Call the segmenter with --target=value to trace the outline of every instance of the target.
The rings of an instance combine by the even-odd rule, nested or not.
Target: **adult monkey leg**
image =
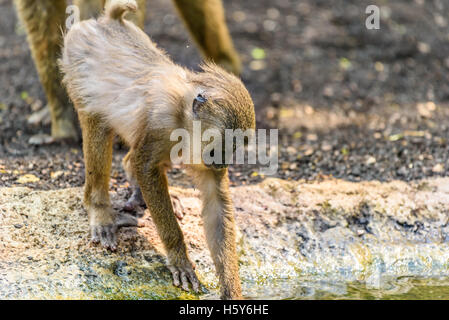
[[[105,7],[105,2],[110,0],[74,0],[74,5],[78,6],[80,10],[80,19],[84,20],[92,18],[97,18],[103,11],[104,5]],[[127,19],[132,21],[141,28],[143,29],[144,25],[145,14],[146,4],[146,0],[136,0],[138,5],[138,11],[135,13],[129,13],[126,17]]]
[[[73,0],[73,4],[79,8],[80,18],[80,20],[86,20],[92,18],[97,18],[101,13],[104,7],[104,0]]]
[[[241,63],[238,55],[233,45],[231,37],[225,21],[224,9],[221,0],[173,0],[179,12],[193,37],[199,46],[203,55],[211,59],[229,71],[239,75],[241,71]]]
[[[27,32],[27,38],[31,48],[31,53],[47,98],[51,117],[51,134],[53,139],[78,139],[76,127],[76,114],[69,100],[65,90],[61,85],[61,76],[56,61],[60,54],[60,50],[62,39],[61,28],[65,28],[65,20],[66,0],[14,0],[18,14],[24,25]]]

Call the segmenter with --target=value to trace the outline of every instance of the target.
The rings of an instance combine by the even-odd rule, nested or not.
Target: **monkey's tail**
[[[107,2],[106,0],[105,11],[105,16],[109,18],[109,19],[118,20],[122,20],[124,14],[129,11],[134,12],[137,10],[137,4],[135,0],[108,0]]]

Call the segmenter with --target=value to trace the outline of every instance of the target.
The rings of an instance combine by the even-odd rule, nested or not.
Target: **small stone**
[[[380,62],[376,62],[375,65],[375,70],[378,72],[383,72],[384,70],[384,65]]]
[[[422,42],[419,42],[417,46],[418,46],[418,50],[423,54],[428,54],[431,50],[430,46],[426,43]]]
[[[17,183],[23,184],[27,183],[31,183],[40,181],[40,179],[34,175],[32,174],[25,174],[17,179]]]
[[[444,166],[441,164],[437,164],[432,168],[432,172],[436,173],[440,173],[444,171]]]
[[[296,16],[292,15],[288,15],[286,18],[287,25],[291,27],[293,27],[297,25],[298,23],[298,18]]]
[[[267,15],[269,19],[275,20],[280,17],[280,13],[278,9],[274,8],[269,8],[267,11]]]
[[[263,60],[255,60],[251,62],[249,66],[251,70],[256,71],[262,70],[266,68],[266,62]]]
[[[277,23],[275,21],[271,20],[266,20],[263,22],[263,26],[265,30],[271,32],[275,30],[277,25]]]
[[[289,155],[293,155],[297,153],[297,151],[294,147],[290,146],[286,148],[286,150]]]
[[[331,144],[327,142],[323,142],[322,147],[321,145],[321,150],[326,152],[332,150],[332,146]]]
[[[246,18],[246,14],[242,11],[235,11],[232,16],[234,20],[235,21],[239,23],[244,21]]]
[[[62,176],[65,173],[62,171],[57,171],[55,172],[51,172],[50,175],[51,179],[54,180],[55,180]]]
[[[304,153],[305,156],[309,156],[313,154],[314,153],[314,149],[312,148],[308,148]]]
[[[366,164],[369,165],[376,163],[376,158],[372,156],[371,156],[366,160]]]

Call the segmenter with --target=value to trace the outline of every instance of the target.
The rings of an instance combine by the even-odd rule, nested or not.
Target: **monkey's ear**
[[[194,99],[192,107],[194,113],[196,114],[207,101],[207,98],[202,95],[203,94],[198,94],[196,98]]]

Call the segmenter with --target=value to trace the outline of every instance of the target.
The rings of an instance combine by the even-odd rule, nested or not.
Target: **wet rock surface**
[[[388,183],[372,182],[353,183],[334,179],[310,183],[289,182],[277,179],[268,179],[257,185],[236,187],[232,190],[238,227],[238,250],[244,295],[249,298],[289,298],[343,297],[354,291],[360,296],[363,292],[354,287],[354,283],[378,290],[387,290],[393,281],[407,277],[415,279],[445,279],[449,274],[449,228],[447,211],[449,206],[449,178],[437,178],[407,184],[398,180]],[[205,243],[200,216],[200,202],[197,191],[193,189],[172,188],[171,193],[181,197],[186,214],[180,225],[183,230],[192,260],[196,263],[199,276],[205,286],[205,293],[195,296],[172,286],[169,272],[165,265],[164,251],[148,212],[141,212],[146,225],[141,228],[124,228],[120,230],[118,252],[112,253],[91,245],[87,232],[87,216],[81,204],[82,189],[75,188],[52,191],[40,191],[27,188],[0,188],[0,298],[141,299],[218,298],[214,269]],[[119,193],[112,193],[113,206],[119,209],[124,200]]]

